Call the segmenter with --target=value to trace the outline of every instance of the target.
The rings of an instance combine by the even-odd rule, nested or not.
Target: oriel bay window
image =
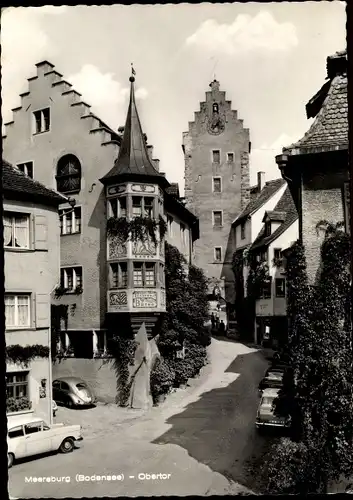
[[[78,288],[82,288],[83,283],[82,282],[82,267],[68,267],[61,269],[61,286],[69,291],[74,291]]]
[[[30,294],[5,294],[5,314],[6,328],[25,328],[30,326]]]
[[[127,263],[126,262],[123,262],[119,263],[115,263],[111,264],[111,288],[126,288],[128,283]]]
[[[20,248],[29,249],[29,224],[30,218],[28,214],[15,213],[9,212],[4,212],[4,216],[3,220],[4,226],[4,247],[16,248]]]
[[[127,198],[126,196],[122,196],[122,197],[110,199],[109,202],[109,214],[108,212],[109,217],[121,218],[127,216]]]
[[[155,287],[156,285],[155,267],[155,263],[145,262],[133,262],[133,283],[134,287]]]
[[[132,196],[132,217],[145,217],[154,218],[154,198],[146,196]]]

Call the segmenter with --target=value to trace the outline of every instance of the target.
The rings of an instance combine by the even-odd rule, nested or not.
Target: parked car
[[[53,451],[59,451],[62,453],[72,452],[75,446],[75,441],[80,441],[83,439],[80,425],[65,425],[61,423],[49,425],[42,420],[32,417],[28,417],[24,419],[13,423],[9,425],[7,436],[8,455],[8,468],[12,467],[14,460]]]
[[[285,365],[272,365],[271,367],[267,369],[265,373],[265,377],[267,377],[269,373],[280,373],[284,374],[286,370],[288,367]]]
[[[259,430],[266,428],[275,428],[273,427],[285,428],[290,426],[290,419],[284,417],[278,416],[274,414],[274,401],[277,397],[280,390],[281,389],[267,388],[263,390],[260,402],[258,407],[255,426]]]
[[[82,379],[75,377],[63,377],[53,381],[53,398],[57,402],[69,407],[78,407],[91,406],[95,401],[95,397],[92,391]]]
[[[53,417],[57,416],[56,415],[56,413],[58,409],[58,407],[55,401],[53,399],[52,401],[52,405]]]
[[[283,384],[283,379],[284,373],[282,372],[278,372],[269,370],[263,379],[260,381],[259,386],[259,391],[262,391],[268,388],[281,388]]]

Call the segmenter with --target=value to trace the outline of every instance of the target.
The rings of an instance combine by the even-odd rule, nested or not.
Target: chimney
[[[147,145],[147,149],[149,157],[152,161],[153,158],[153,146],[151,145]]]
[[[328,57],[327,58],[326,68],[327,70],[327,78],[332,79],[336,76],[340,74],[347,74],[347,53],[345,49],[344,51],[340,51]]]
[[[265,172],[260,171],[260,172],[257,173],[257,180],[258,188],[259,192],[261,192],[265,184]]]

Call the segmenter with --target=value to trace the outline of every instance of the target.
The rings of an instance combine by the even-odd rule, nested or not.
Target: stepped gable
[[[46,204],[55,206],[67,202],[67,197],[54,190],[48,188],[29,177],[5,160],[2,160],[2,186],[5,198],[8,196],[9,198],[22,199],[28,199],[39,202],[45,202]]]
[[[138,178],[147,180],[159,183],[165,187],[170,186],[164,175],[157,171],[153,163],[148,152],[137,109],[135,99],[134,85],[135,79],[132,75],[130,78],[130,100],[125,124],[124,128],[124,132],[118,157],[113,167],[104,177],[100,179],[103,185],[117,178],[128,177],[129,179]]]
[[[288,187],[287,187],[272,213],[281,214],[281,216],[285,215],[284,219],[281,225],[269,236],[265,236],[265,227],[262,228],[258,236],[251,247],[251,250],[269,245],[273,241],[279,236],[287,229],[298,219],[298,215],[292,196]]]
[[[348,111],[347,88],[347,57],[346,50],[335,54],[327,58],[327,77],[329,81],[325,83],[316,95],[310,100],[306,106],[307,118],[316,118],[302,139],[287,147],[283,148],[283,154],[294,155],[344,149],[348,149]]]
[[[27,79],[29,83],[29,87],[39,78],[45,77],[50,85],[59,91],[69,106],[74,108],[78,108],[81,114],[80,118],[86,121],[89,127],[89,133],[101,135],[101,146],[109,144],[121,145],[121,135],[115,131],[96,115],[90,111],[91,106],[82,100],[82,95],[74,89],[70,83],[62,79],[63,75],[54,69],[56,67],[48,61],[42,61],[36,64],[37,71],[37,75]],[[22,105],[12,109],[14,115],[13,120],[4,124],[6,129],[9,129],[14,123],[16,113],[22,109],[26,105],[31,92],[30,87],[29,90],[20,94]],[[6,134],[2,136],[6,140]]]

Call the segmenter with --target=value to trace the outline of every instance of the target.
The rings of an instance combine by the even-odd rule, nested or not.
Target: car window
[[[61,389],[64,390],[68,390],[66,391],[70,390],[70,389],[69,385],[65,382],[61,382]]]
[[[54,381],[53,383],[53,387],[56,388],[60,388],[60,381]]]
[[[35,433],[43,431],[42,430],[42,426],[43,422],[34,422],[25,425],[25,433],[26,435]]]
[[[15,438],[19,437],[24,436],[24,431],[22,426],[17,426],[19,427],[15,427],[9,430],[8,433],[9,438]]]
[[[87,388],[86,384],[82,383],[78,383],[77,385],[76,383],[76,387],[79,389],[87,389]]]
[[[273,397],[263,397],[261,403],[262,406],[272,406],[274,399]]]

